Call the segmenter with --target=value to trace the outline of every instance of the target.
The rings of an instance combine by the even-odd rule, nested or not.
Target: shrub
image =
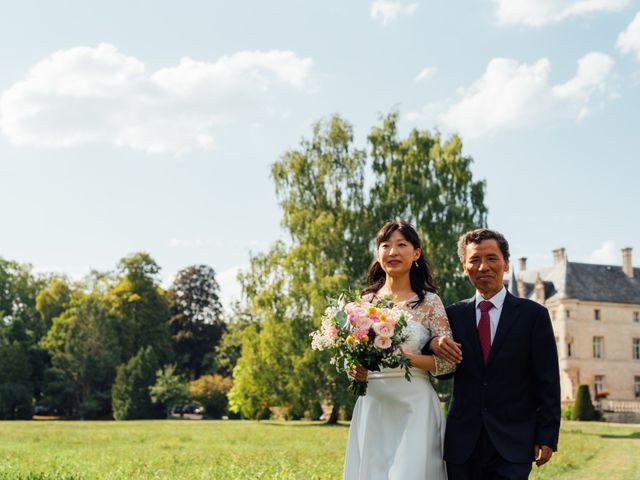
[[[33,411],[32,408],[32,396],[30,391],[25,385],[18,383],[0,383],[0,419],[6,419],[10,420],[17,419],[31,419]]]
[[[164,368],[156,372],[156,382],[150,389],[150,396],[153,403],[162,407],[168,412],[172,405],[184,403],[187,401],[188,397],[187,385],[180,375],[175,373],[176,367],[175,363],[170,365],[165,365]]]
[[[272,413],[268,405],[263,405],[256,415],[255,419],[258,420],[267,420],[271,418],[272,414]]]
[[[304,418],[314,421],[320,420],[323,414],[323,410],[321,405],[319,401],[313,401],[310,405],[309,409],[304,412]]]
[[[207,417],[214,418],[220,418],[226,414],[228,402],[227,395],[233,384],[232,379],[215,374],[217,375],[204,375],[197,379],[189,383],[189,393],[195,402],[205,407]]]
[[[572,420],[587,421],[592,421],[596,419],[596,413],[592,403],[588,384],[579,385],[572,411]]]
[[[561,410],[561,418],[565,420],[571,420],[572,416],[573,404],[570,404],[563,406]]]
[[[116,377],[112,390],[113,417],[117,420],[152,418],[158,416],[152,405],[149,389],[156,382],[156,372],[159,367],[157,358],[152,348],[149,346],[141,350],[125,364],[120,365],[117,370]]]

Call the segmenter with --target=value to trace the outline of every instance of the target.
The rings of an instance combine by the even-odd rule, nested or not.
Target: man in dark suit
[[[478,229],[465,234],[459,239],[458,252],[465,274],[476,289],[476,296],[447,307],[447,313],[455,341],[444,337],[436,337],[429,342],[428,348],[437,355],[458,365],[453,378],[453,391],[447,421],[444,450],[449,480],[502,479],[527,479],[534,460],[539,467],[548,461],[557,447],[560,422],[560,392],[558,358],[554,334],[547,309],[531,300],[516,297],[507,292],[503,285],[503,276],[509,269],[509,245],[502,234],[488,229]]]

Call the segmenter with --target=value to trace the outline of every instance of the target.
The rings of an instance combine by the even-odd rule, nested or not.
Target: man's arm
[[[460,364],[462,360],[462,355],[461,344],[455,342],[452,338],[444,336],[437,336],[430,339],[422,350],[423,354],[428,355],[433,354],[452,364]]]
[[[536,400],[537,408],[535,445],[541,452],[544,460],[545,453],[543,447],[548,446],[552,451],[556,451],[557,447],[560,425],[561,414],[560,409],[560,386],[558,356],[555,338],[549,314],[546,308],[540,308],[532,314],[537,316],[531,338],[533,374],[537,396]]]

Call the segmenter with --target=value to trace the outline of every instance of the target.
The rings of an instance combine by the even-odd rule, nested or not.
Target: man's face
[[[482,240],[479,244],[471,243],[466,246],[463,266],[465,275],[469,278],[474,287],[486,298],[490,298],[501,290],[504,273],[509,271],[509,263],[504,259],[498,243],[495,239]]]

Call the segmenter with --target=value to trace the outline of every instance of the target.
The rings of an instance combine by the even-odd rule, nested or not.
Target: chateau
[[[579,384],[588,384],[594,397],[612,400],[640,400],[640,268],[632,267],[632,248],[622,249],[622,266],[598,265],[568,261],[564,247],[553,251],[554,262],[553,266],[537,270],[526,270],[526,258],[519,258],[519,272],[515,274],[513,264],[507,283],[508,290],[515,295],[531,299],[546,306],[550,312],[558,349],[561,384],[561,397],[564,402],[573,400]]]

